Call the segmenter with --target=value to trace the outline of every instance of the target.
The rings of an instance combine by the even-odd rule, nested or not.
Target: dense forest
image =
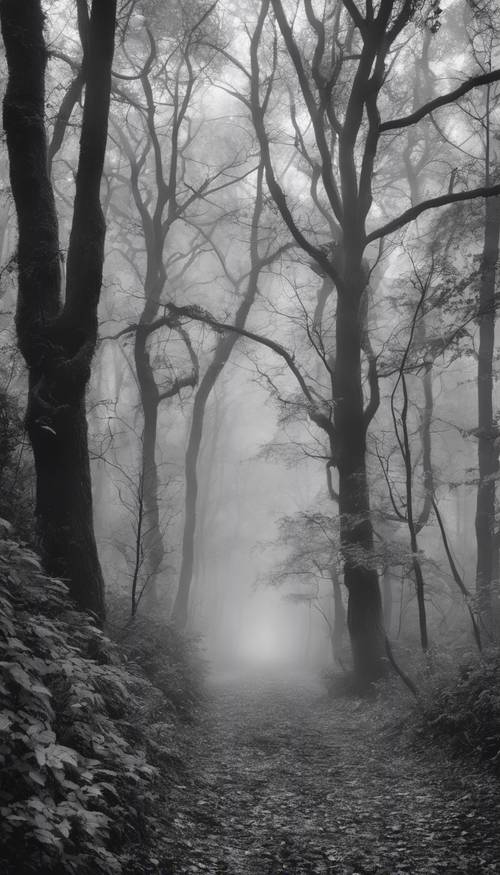
[[[500,10],[495,0],[368,0],[0,0],[2,110],[0,221],[0,867],[1,873],[175,873],[384,875],[500,872],[500,649],[500,418],[496,321],[500,235]]]

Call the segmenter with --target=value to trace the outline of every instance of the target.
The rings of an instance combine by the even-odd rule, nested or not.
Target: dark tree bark
[[[496,478],[499,470],[498,451],[496,443],[499,434],[493,411],[494,380],[495,316],[495,291],[496,271],[499,254],[500,222],[500,198],[492,198],[485,203],[485,221],[482,266],[479,289],[479,337],[477,382],[478,390],[478,454],[479,476],[475,522],[477,545],[476,587],[481,623],[489,634],[493,634],[492,597],[493,580],[497,562],[495,555],[498,550],[495,531],[495,506]]]
[[[88,69],[73,217],[68,255],[66,293],[62,303],[57,213],[48,168],[45,126],[45,68],[47,54],[43,36],[43,17],[39,0],[1,0],[0,17],[10,76],[4,101],[4,125],[7,137],[12,191],[18,218],[18,252],[19,288],[16,320],[19,346],[29,370],[29,391],[26,423],[34,454],[36,473],[36,511],[41,551],[46,572],[66,579],[76,603],[104,618],[104,586],[93,529],[92,500],[85,406],[85,393],[97,336],[97,310],[102,280],[105,228],[99,193],[106,143],[116,11],[116,0],[93,0],[86,49]]]
[[[373,531],[371,522],[366,461],[366,425],[364,410],[361,370],[361,330],[358,318],[361,295],[354,285],[349,294],[339,295],[336,324],[337,348],[334,393],[338,401],[335,407],[336,458],[339,475],[339,502],[341,543],[344,555],[344,582],[349,593],[347,619],[351,643],[355,673],[361,684],[371,683],[384,673],[385,646],[381,598],[377,572],[373,564]]]

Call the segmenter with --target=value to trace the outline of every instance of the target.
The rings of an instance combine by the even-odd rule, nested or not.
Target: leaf
[[[59,823],[56,828],[61,834],[65,838],[69,838],[71,827],[69,821],[65,819]]]
[[[36,692],[43,696],[52,697],[52,693],[43,684],[39,683],[34,683],[31,687],[32,692]]]
[[[45,786],[46,781],[44,776],[42,772],[33,770],[30,770],[28,774],[32,781],[41,786]]]
[[[24,651],[28,651],[29,649],[20,639],[14,636],[10,636],[7,640],[8,647],[15,649]]]
[[[46,748],[39,746],[35,746],[34,754],[39,766],[42,767],[46,765]]]
[[[45,729],[37,735],[37,741],[46,744],[50,744],[55,742],[56,738],[55,733],[49,729]]]
[[[22,559],[23,563],[27,564],[32,567],[41,572],[42,570],[40,562],[33,556],[29,555],[23,554]]]
[[[8,730],[12,723],[8,715],[4,713],[0,713],[0,731],[4,731]]]
[[[29,676],[25,670],[18,664],[14,663],[8,667],[8,671],[17,684],[21,686],[28,691],[32,691],[32,682]]]
[[[27,801],[27,805],[30,807],[42,812],[45,811],[46,807],[42,800],[37,797],[33,797]]]
[[[34,830],[34,834],[39,841],[44,844],[51,845],[62,849],[62,846],[60,840],[56,838],[50,830],[46,828],[38,828]]]
[[[51,752],[55,754],[61,761],[69,764],[75,767],[79,766],[78,765],[78,754],[72,749],[68,747],[60,745],[54,745],[54,746]]]

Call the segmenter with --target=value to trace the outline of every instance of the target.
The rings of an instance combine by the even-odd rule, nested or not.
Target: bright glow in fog
[[[281,592],[273,590],[259,590],[242,596],[241,601],[221,617],[210,648],[212,660],[221,666],[256,668],[290,665],[307,668],[313,662],[317,665],[328,658],[328,644],[323,627],[314,611],[309,618],[308,607],[292,605],[284,600]]]
[[[275,606],[268,605],[269,599],[260,598],[259,600],[254,596],[252,608],[250,612],[249,623],[242,631],[240,638],[235,643],[235,656],[243,662],[260,663],[280,661],[291,658],[289,637],[283,623],[283,618],[279,616]],[[261,601],[256,606],[255,601]]]

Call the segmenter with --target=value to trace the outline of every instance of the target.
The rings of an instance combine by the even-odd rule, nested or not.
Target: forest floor
[[[183,744],[187,767],[182,782],[171,790],[172,832],[168,839],[170,863],[164,860],[164,873],[203,872],[232,875],[312,875],[317,872],[332,875],[433,875],[437,873],[500,873],[500,785],[491,772],[469,762],[455,760],[436,747],[415,748],[402,741],[378,708],[353,700],[330,700],[318,685],[276,677],[264,679],[245,677],[211,683],[202,712],[187,729]]]

